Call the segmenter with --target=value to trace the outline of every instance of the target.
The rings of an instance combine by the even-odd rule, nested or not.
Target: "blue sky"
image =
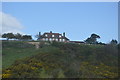
[[[2,3],[2,12],[5,12],[3,13],[8,14],[13,17],[16,18],[23,27],[19,30],[22,32],[26,34],[36,35],[39,31],[42,32],[42,33],[51,31],[61,33],[66,32],[66,36],[71,40],[78,40],[82,41],[88,38],[93,33],[95,33],[101,36],[101,37],[98,41],[104,42],[107,43],[111,41],[113,39],[117,39],[118,37],[118,3],[116,2],[57,2],[16,2],[11,2],[5,3],[6,2]]]

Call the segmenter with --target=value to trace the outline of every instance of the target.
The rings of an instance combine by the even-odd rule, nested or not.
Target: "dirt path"
[[[38,49],[40,44],[40,42],[29,42],[27,43],[35,45],[36,49]]]

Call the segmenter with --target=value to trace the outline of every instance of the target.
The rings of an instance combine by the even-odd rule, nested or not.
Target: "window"
[[[48,38],[46,38],[46,41],[48,41]]]
[[[45,38],[46,37],[49,35],[45,34]]]
[[[63,43],[65,40],[66,39],[63,39]]]
[[[58,39],[55,40],[58,41]]]
[[[61,37],[61,35],[58,36]]]
[[[45,39],[46,38],[41,39],[44,41]]]
[[[48,39],[51,41],[52,41],[52,38]]]
[[[55,35],[52,35],[52,37],[55,37]]]
[[[60,42],[62,42],[62,39],[59,39]]]

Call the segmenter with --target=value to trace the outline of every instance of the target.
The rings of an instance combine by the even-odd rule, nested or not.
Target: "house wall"
[[[58,38],[41,38],[42,41],[55,41],[64,42],[68,41],[66,39]]]
[[[52,41],[65,42],[69,41],[70,40],[66,39],[65,34],[65,32],[63,37],[62,34],[56,33],[49,32],[51,33],[44,33],[44,34],[40,36],[42,37],[38,40],[45,41]]]

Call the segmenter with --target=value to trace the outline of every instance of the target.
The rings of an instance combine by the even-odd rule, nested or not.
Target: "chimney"
[[[63,34],[64,38],[65,36],[65,31]]]
[[[39,36],[41,36],[41,32],[39,32]]]
[[[52,33],[52,31],[49,32]]]
[[[41,36],[41,32],[39,32],[39,39]]]

